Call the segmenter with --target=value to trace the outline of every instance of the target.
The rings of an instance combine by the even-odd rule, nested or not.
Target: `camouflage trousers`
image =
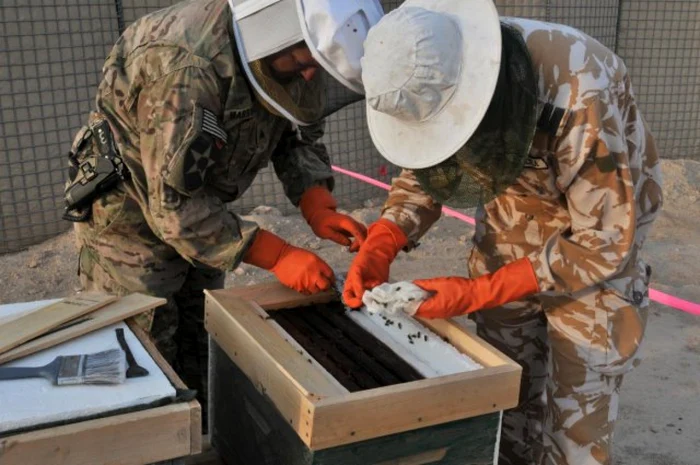
[[[223,289],[225,275],[222,271],[210,268],[188,267],[182,285],[176,291],[161,292],[157,289],[129,289],[123,284],[134,281],[134,277],[120,276],[128,270],[123,268],[119,277],[113,277],[94,259],[96,251],[84,246],[80,253],[79,266],[81,283],[84,289],[108,292],[117,295],[124,295],[133,292],[141,292],[167,299],[166,304],[151,311],[137,316],[135,320],[145,330],[149,332],[161,354],[189,388],[197,390],[197,398],[202,407],[203,428],[207,426],[208,360],[208,335],[204,327],[204,289]]]
[[[613,431],[618,411],[618,399],[623,376],[640,362],[638,351],[645,330],[648,300],[639,308],[612,290],[595,288],[564,296],[540,296],[498,308],[472,314],[479,335],[524,367],[518,407],[503,413],[499,465],[610,465]]]

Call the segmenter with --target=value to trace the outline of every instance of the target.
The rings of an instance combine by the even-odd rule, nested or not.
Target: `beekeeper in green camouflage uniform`
[[[401,249],[411,249],[440,215],[441,203],[464,207],[478,204],[474,248],[467,262],[471,278],[445,277],[414,281],[419,287],[435,293],[419,306],[417,316],[440,319],[470,312],[480,335],[524,367],[520,406],[504,413],[499,463],[514,465],[535,464],[577,465],[610,464],[613,429],[617,416],[622,377],[636,365],[646,323],[650,269],[641,258],[642,245],[662,205],[660,165],[654,141],[639,110],[623,60],[595,40],[571,27],[523,19],[500,18],[489,0],[408,0],[402,7],[384,17],[368,36],[362,66],[371,136],[382,155],[405,170],[394,181],[380,220],[372,226],[348,273],[344,295],[347,304],[358,308],[364,291],[388,280],[390,263]]]
[[[207,339],[203,324],[203,290],[223,287],[224,273],[244,262],[272,271],[285,285],[309,294],[331,287],[334,277],[331,268],[313,253],[291,246],[282,239],[227,210],[226,204],[241,197],[260,170],[271,161],[290,201],[299,207],[316,235],[346,245],[365,239],[365,227],[336,210],[328,151],[321,142],[324,115],[363,95],[359,65],[366,31],[384,14],[378,1],[279,0],[263,2],[252,0],[185,1],[141,18],[126,30],[107,58],[90,122],[75,138],[67,197],[80,248],[80,276],[84,288],[120,294],[139,292],[167,298],[168,303],[140,321],[152,333],[159,349],[189,386],[198,390],[202,401],[206,392]],[[93,199],[82,192],[96,180],[101,180]],[[123,180],[104,172],[113,166],[124,169]],[[106,168],[99,164],[108,158],[113,162]]]

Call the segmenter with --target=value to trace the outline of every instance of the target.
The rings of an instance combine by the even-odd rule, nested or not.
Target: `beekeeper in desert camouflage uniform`
[[[367,31],[383,14],[380,3],[373,0],[232,0],[187,1],[141,18],[128,28],[108,56],[90,123],[76,136],[72,151],[73,167],[67,191],[73,195],[97,177],[94,156],[98,149],[95,133],[103,134],[98,123],[107,120],[119,156],[114,164],[122,162],[130,175],[93,201],[71,209],[80,250],[80,277],[85,288],[120,294],[139,292],[167,298],[167,304],[140,321],[155,337],[159,349],[183,377],[188,386],[199,390],[202,402],[206,392],[207,340],[203,322],[203,289],[223,288],[225,270],[233,270],[242,262],[272,271],[282,283],[304,293],[313,293],[329,288],[334,280],[332,269],[314,253],[291,246],[283,239],[228,211],[225,203],[237,200],[250,186],[259,170],[271,161],[290,201],[299,207],[315,234],[343,245],[362,241],[367,233],[363,225],[336,211],[328,151],[321,142],[324,116],[345,103],[363,98],[359,62]]]
[[[620,58],[591,37],[567,26],[513,18],[500,18],[488,0],[411,0],[385,17],[369,33],[362,62],[370,132],[382,156],[405,169],[393,184],[380,220],[369,227],[369,234],[349,270],[343,297],[350,306],[359,307],[364,291],[388,280],[390,264],[401,249],[411,249],[440,215],[441,203],[463,207],[478,204],[474,248],[467,262],[471,278],[443,277],[414,281],[420,288],[435,293],[421,304],[416,314],[428,318],[445,318],[473,312],[480,335],[524,367],[520,405],[504,413],[499,464],[534,464],[581,465],[611,463],[611,444],[622,377],[636,365],[646,322],[650,270],[639,253],[662,204],[660,166],[654,142],[638,108],[625,65]]]

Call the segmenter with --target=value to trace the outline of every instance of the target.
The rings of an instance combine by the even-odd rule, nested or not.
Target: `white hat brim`
[[[491,0],[407,0],[402,6],[414,6],[450,15],[459,25],[462,37],[462,64],[460,78],[454,94],[441,111],[428,120],[420,122],[408,122],[378,111],[367,105],[367,117],[370,134],[375,145],[381,154],[392,163],[403,168],[418,169],[434,166],[447,159],[463,146],[475,132],[486,112],[494,93],[500,69],[502,40],[498,12]]]

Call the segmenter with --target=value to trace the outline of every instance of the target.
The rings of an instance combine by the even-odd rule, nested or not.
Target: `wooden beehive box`
[[[40,426],[35,429],[17,434],[0,435],[0,465],[44,465],[51,464],[72,465],[97,465],[102,464],[141,465],[189,456],[201,452],[201,406],[196,400],[177,400],[166,405],[141,406],[124,413],[105,414],[99,418],[76,421],[58,426]],[[176,389],[187,390],[186,386],[160,354],[149,336],[136,324],[128,322],[128,326],[146,351]]]
[[[467,438],[479,438],[488,430],[486,441],[491,441],[488,460],[468,463],[492,463],[501,411],[517,405],[521,367],[485,342],[457,324],[444,320],[420,321],[423,325],[442,337],[458,350],[482,365],[481,369],[351,392],[318,361],[273,318],[275,311],[337,301],[335,291],[306,297],[273,282],[249,287],[206,292],[206,326],[212,339],[212,358],[210,374],[212,444],[219,449],[227,463],[242,463],[271,464],[420,463],[466,463],[439,460],[448,453],[449,446]],[[428,454],[411,462],[382,461],[375,448],[380,447],[386,454],[388,443],[409,450],[418,447],[412,457]],[[281,450],[284,458],[261,458],[249,450],[264,447]],[[339,460],[350,446],[353,460]],[[230,431],[239,427],[244,431]],[[226,453],[239,457],[226,457]]]

